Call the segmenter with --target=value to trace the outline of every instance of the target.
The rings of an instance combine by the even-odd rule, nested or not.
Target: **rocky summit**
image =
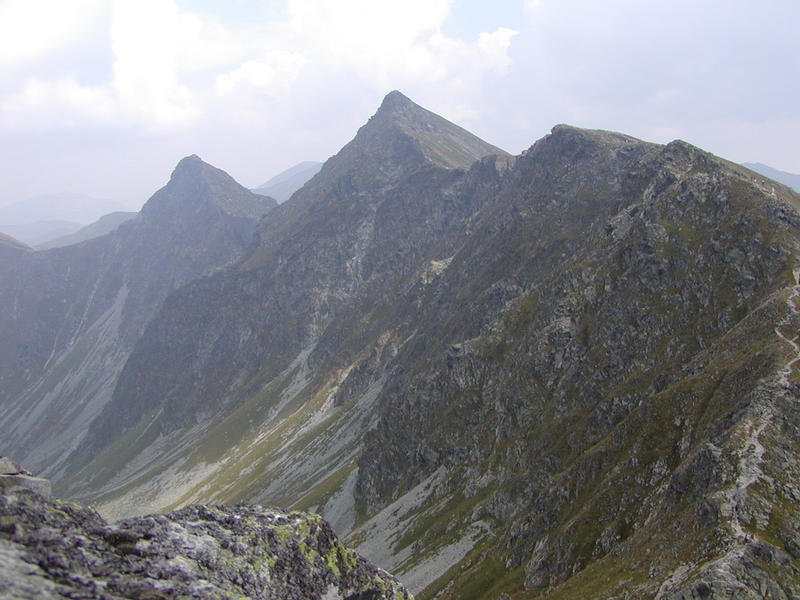
[[[102,598],[107,599],[229,598],[320,600],[411,600],[411,596],[396,579],[378,569],[339,542],[328,524],[316,515],[294,512],[286,514],[256,506],[191,506],[172,513],[129,519],[109,524],[94,511],[69,503],[48,499],[27,489],[0,490],[0,597],[19,599]]]
[[[79,439],[60,454],[56,492],[94,505],[110,519],[198,504],[275,504],[319,513],[360,553],[397,576],[421,598],[797,598],[800,589],[800,196],[790,189],[679,140],[661,146],[618,133],[559,125],[519,156],[511,156],[393,91],[348,144],[291,198],[259,219],[235,259],[176,285],[151,312]],[[187,158],[183,187],[213,172]],[[185,211],[191,203],[167,202],[161,220],[170,224],[170,210]],[[3,256],[10,265],[32,254],[20,249]],[[25,405],[12,395],[5,406]]]

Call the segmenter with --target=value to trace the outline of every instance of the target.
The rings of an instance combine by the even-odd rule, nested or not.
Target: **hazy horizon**
[[[252,188],[301,161],[323,161],[351,139],[391,89],[398,89],[415,101],[509,152],[519,153],[559,123],[615,130],[662,144],[678,137],[736,162],[759,162],[790,173],[800,173],[800,102],[797,78],[800,44],[793,29],[800,20],[800,4],[786,0],[757,6],[744,2],[681,2],[646,4],[625,0],[592,3],[519,0],[514,2],[414,1],[404,3],[316,0],[218,2],[81,0],[74,2],[4,0],[0,5],[0,125],[4,142],[0,156],[0,207],[41,195],[67,193],[107,199],[135,211],[164,183],[180,158],[195,153],[247,186]]]

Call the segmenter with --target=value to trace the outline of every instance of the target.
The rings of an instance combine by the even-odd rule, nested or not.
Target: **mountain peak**
[[[192,154],[181,159],[177,164],[172,173],[171,178],[172,179],[185,173],[197,174],[203,171],[207,167],[213,168],[202,160],[197,154]]]
[[[639,145],[648,143],[634,137],[618,132],[607,130],[581,128],[566,124],[557,124],[551,130],[551,136],[565,138],[582,139],[603,145],[612,146],[629,145],[634,144]]]
[[[272,208],[276,203],[253,193],[242,186],[227,173],[205,162],[195,153],[180,160],[173,171],[168,183],[151,197],[142,209],[142,214],[147,218],[160,214],[178,217],[185,211],[194,212],[203,206],[208,207],[215,206],[232,215],[249,218],[258,218]]]
[[[357,138],[367,138],[371,140],[384,140],[387,134],[391,132],[403,134],[406,140],[410,139],[428,161],[448,169],[459,168],[466,169],[479,159],[492,154],[507,155],[508,153],[482,140],[473,134],[442,117],[420,106],[399,91],[395,90],[386,95],[377,111],[359,132]]]
[[[383,111],[394,112],[392,111],[412,108],[421,108],[398,90],[393,90],[385,96],[379,108],[379,112]]]
[[[399,91],[395,90],[385,96],[375,114],[370,118],[369,123],[392,127],[399,127],[406,130],[406,133],[410,133],[409,129],[414,129],[413,125],[428,122],[435,118],[445,120],[415,103]]]

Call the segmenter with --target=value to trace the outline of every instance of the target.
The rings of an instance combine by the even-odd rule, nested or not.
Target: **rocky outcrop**
[[[49,480],[32,476],[31,473],[22,468],[19,464],[7,457],[0,457],[0,489],[3,493],[10,490],[21,489],[29,489],[44,497],[50,497],[51,493],[51,486]]]
[[[0,488],[0,597],[24,599],[72,598],[196,598],[211,599],[248,598],[314,600],[411,600],[411,596],[395,578],[376,568],[338,541],[329,525],[316,515],[296,512],[286,514],[256,506],[193,506],[165,515],[153,515],[109,524],[91,509],[47,498],[29,490]]]

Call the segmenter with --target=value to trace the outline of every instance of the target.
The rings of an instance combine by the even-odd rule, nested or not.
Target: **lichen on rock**
[[[287,514],[258,506],[191,506],[169,514],[156,514],[107,523],[94,510],[48,498],[22,487],[3,489],[0,498],[0,596],[18,598],[169,598],[184,597],[220,599],[241,598],[323,599],[377,598],[410,599],[410,595],[395,578],[375,567],[339,542],[329,524],[317,515],[295,512]]]

